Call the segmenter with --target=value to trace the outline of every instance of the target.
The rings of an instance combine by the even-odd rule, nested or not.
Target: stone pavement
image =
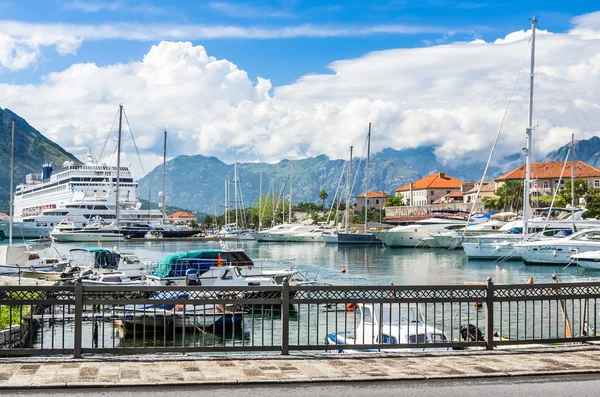
[[[49,357],[27,358],[0,358],[0,389],[21,388],[46,388],[221,384],[244,384],[302,382],[324,382],[469,378],[499,376],[514,376],[579,373],[600,373],[600,347],[579,345],[570,347],[480,351],[428,352],[424,353],[368,353],[360,355],[340,354],[294,354],[289,356],[271,355],[184,355],[96,356],[80,359]]]

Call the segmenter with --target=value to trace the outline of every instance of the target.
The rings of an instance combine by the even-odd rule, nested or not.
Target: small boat
[[[86,277],[84,273],[80,279],[82,285],[95,286],[138,286],[143,285],[142,280],[133,280],[123,273],[111,272],[107,273],[92,274]]]
[[[582,252],[575,254],[570,257],[574,265],[581,267],[588,270],[600,270],[600,250],[595,251]]]
[[[423,313],[416,307],[410,307],[406,304],[396,303],[380,303],[371,304],[357,303],[354,308],[353,315],[360,319],[355,330],[336,333],[328,333],[324,344],[336,346],[333,349],[339,352],[357,352],[361,351],[380,352],[398,351],[398,349],[386,348],[386,345],[403,344],[441,343],[450,342],[444,332],[424,323]],[[406,350],[413,351],[444,350],[451,350],[451,347],[423,348],[425,347],[413,348],[407,347]],[[381,345],[380,348],[369,349],[365,350],[352,348],[353,345],[372,345]]]
[[[243,320],[243,312],[235,310],[230,310],[220,305],[200,305],[186,304],[185,300],[190,298],[190,293],[184,292],[163,291],[156,294],[148,299],[153,300],[182,300],[182,304],[158,303],[128,305],[114,310],[122,313],[122,318],[115,320],[115,325],[122,326],[128,331],[142,331],[146,328],[161,330],[185,329],[196,328],[214,331],[224,329],[238,328]]]
[[[0,274],[17,274],[26,271],[61,271],[66,267],[69,261],[63,258],[48,258],[40,256],[39,252],[30,251],[28,246],[0,246]]]
[[[70,250],[70,253],[73,258],[73,263],[84,271],[91,268],[96,273],[106,273],[110,272],[121,273],[132,279],[137,279],[148,273],[148,264],[141,262],[139,258],[134,254],[130,253],[123,253],[99,247],[92,247],[88,248],[75,248]]]
[[[271,279],[277,284],[281,284],[286,279],[290,280],[296,276],[298,272],[292,267],[257,267],[251,258],[242,250],[220,249],[222,250],[199,250],[175,253],[161,258],[155,266],[154,271],[147,279],[151,285],[184,285],[186,272],[190,268],[198,270],[200,285],[208,286],[213,285],[219,276],[219,269],[226,267],[236,268],[235,274],[240,273],[240,277],[259,277]]]

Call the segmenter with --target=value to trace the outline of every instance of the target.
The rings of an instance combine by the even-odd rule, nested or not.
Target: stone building
[[[381,211],[384,207],[386,199],[391,196],[382,191],[377,192],[368,192],[368,197],[366,201],[366,205],[370,208],[374,208]],[[364,210],[365,206],[365,193],[357,196],[356,199],[356,211]]]

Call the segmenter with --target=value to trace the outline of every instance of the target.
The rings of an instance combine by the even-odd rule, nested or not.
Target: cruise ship
[[[47,237],[56,225],[64,220],[73,221],[74,226],[83,228],[89,224],[100,220],[110,222],[115,221],[116,213],[116,199],[115,194],[117,178],[117,167],[98,163],[91,153],[88,153],[85,164],[76,164],[72,162],[64,162],[61,168],[54,170],[51,164],[43,164],[42,174],[27,174],[25,183],[17,186],[14,199],[15,212],[14,210],[13,234],[14,238],[30,238]],[[141,204],[137,198],[137,184],[134,180],[128,167],[120,167],[119,187],[120,227],[144,224],[157,225],[163,222],[163,213],[158,210],[141,210]],[[7,236],[9,226],[7,221],[1,221],[0,228]]]

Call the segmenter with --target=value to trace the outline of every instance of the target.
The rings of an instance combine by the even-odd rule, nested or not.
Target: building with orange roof
[[[366,201],[366,205],[370,208],[374,208],[378,210],[382,210],[385,204],[386,199],[391,196],[383,191],[373,192],[369,191],[368,196]],[[365,193],[356,196],[356,207],[357,211],[364,211],[365,205]]]
[[[484,182],[482,185],[478,196],[477,192],[479,188],[480,182],[475,183],[473,187],[465,192],[462,200],[466,203],[471,203],[476,200],[478,203],[482,202],[482,197],[496,197],[495,192],[496,188],[496,184],[493,182]]]
[[[443,172],[439,172],[427,176],[415,182],[412,182],[396,190],[396,196],[402,197],[404,203],[408,206],[417,206],[434,204],[438,200],[456,191],[461,191],[462,181],[447,175]]]
[[[531,190],[533,194],[540,195],[551,195],[557,190],[561,190],[565,188],[567,180],[571,179],[571,164],[569,161],[566,165],[562,162],[540,162],[531,164],[531,175],[532,183]],[[596,168],[581,161],[575,161],[573,170],[575,179],[584,181],[586,187],[600,187],[600,169]],[[496,189],[502,186],[508,180],[525,180],[525,165],[522,165],[495,179]]]
[[[197,220],[196,215],[192,214],[186,212],[180,211],[169,215],[168,217],[173,223],[180,224],[184,224],[192,222]]]

